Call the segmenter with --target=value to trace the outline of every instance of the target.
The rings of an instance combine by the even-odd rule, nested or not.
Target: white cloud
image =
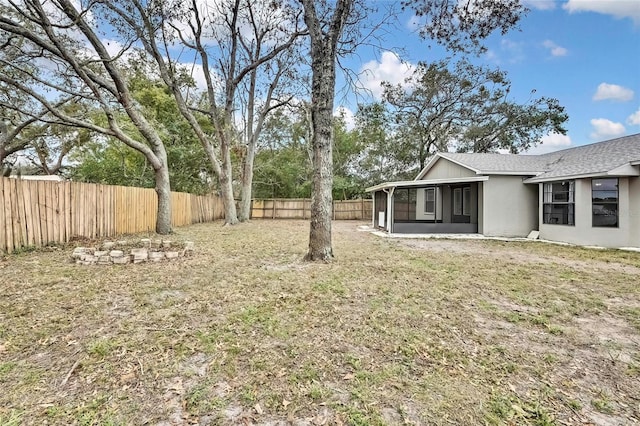
[[[537,146],[533,147],[527,151],[527,154],[543,154],[569,148],[571,147],[572,143],[570,136],[552,132],[542,137],[540,142]]]
[[[338,116],[342,115],[344,117],[345,123],[347,130],[352,130],[355,126],[355,115],[353,111],[347,107],[343,106],[339,106],[334,112],[334,116]]]
[[[640,107],[637,111],[630,115],[627,119],[627,123],[631,125],[640,125]]]
[[[493,50],[489,49],[485,54],[486,59],[497,64],[507,63],[514,64],[522,62],[526,58],[523,49],[523,43],[513,41],[506,39],[501,39],[499,50]]]
[[[552,41],[550,40],[546,40],[542,43],[544,47],[550,50],[551,55],[555,57],[560,57],[565,56],[568,54],[568,50],[565,48],[558,45]]]
[[[625,87],[614,84],[609,84],[602,82],[598,87],[596,92],[593,97],[593,101],[598,101],[610,99],[611,100],[623,102],[630,101],[634,95],[634,91]]]
[[[602,118],[592,119],[590,122],[594,130],[591,134],[591,138],[599,140],[604,139],[611,138],[623,135],[625,133],[625,129],[624,125],[620,123],[614,122],[610,120]]]
[[[517,63],[522,61],[525,57],[523,50],[523,44],[521,43],[512,41],[504,38],[501,42],[501,49],[509,55],[508,63]]]
[[[581,12],[593,12],[615,16],[615,18],[630,18],[636,23],[640,24],[640,3],[636,0],[570,0],[562,6],[566,10],[570,13]]]
[[[422,19],[419,17],[414,15],[409,18],[409,19],[406,24],[406,28],[410,31],[415,32],[413,31],[418,31],[422,25]]]
[[[523,3],[528,7],[539,10],[551,10],[555,9],[556,5],[556,1],[554,0],[523,0]]]
[[[193,78],[197,88],[203,92],[207,90],[205,74],[204,68],[201,64],[193,63],[180,63],[178,66],[182,68],[185,71]],[[213,83],[217,89],[221,83],[221,79],[214,73],[211,74]]]
[[[406,78],[411,76],[415,69],[415,65],[401,61],[397,55],[387,51],[382,54],[380,62],[375,60],[365,63],[360,70],[360,78],[361,82],[366,89],[370,90],[376,99],[380,99],[383,92],[381,83],[385,81],[394,84],[404,84]]]
[[[115,57],[123,53],[124,47],[122,43],[116,40],[108,39],[102,39],[101,41],[109,54],[111,57]]]

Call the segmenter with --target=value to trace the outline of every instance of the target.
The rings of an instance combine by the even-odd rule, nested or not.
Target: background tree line
[[[474,66],[464,58],[483,52],[482,40],[495,31],[508,32],[527,11],[518,0],[419,1],[388,5],[412,11],[420,20],[420,36],[448,48],[454,60],[420,64],[403,85],[385,84],[382,102],[359,106],[353,126],[343,117],[333,117],[338,59],[354,54],[362,43],[371,43],[381,29],[388,28],[396,11],[375,15],[379,3],[362,0],[313,1],[309,0],[227,1],[183,0],[8,0],[0,4],[0,164],[7,169],[15,167],[18,157],[42,173],[64,174],[80,181],[153,186],[158,196],[157,233],[170,233],[171,189],[200,193],[216,191],[223,200],[227,225],[248,219],[251,198],[312,196],[310,260],[331,258],[330,199],[362,196],[365,187],[384,180],[412,178],[434,152],[446,150],[492,152],[500,149],[515,153],[536,144],[540,136],[551,131],[564,133],[565,112],[555,99],[540,97],[519,104],[510,98],[510,84],[503,71]]]

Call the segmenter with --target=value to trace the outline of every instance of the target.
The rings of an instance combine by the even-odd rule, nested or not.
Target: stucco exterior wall
[[[523,176],[507,176],[491,175],[488,181],[484,181],[481,186],[482,202],[477,203],[482,210],[479,216],[483,236],[514,237],[526,237],[530,231],[538,229],[538,186],[523,184]]]
[[[640,247],[640,176],[635,178],[629,178],[629,194],[630,198],[629,209],[630,231],[630,237],[629,246],[634,247]]]
[[[575,179],[575,226],[551,224],[544,224],[542,210],[543,206],[542,193],[543,184],[539,184],[539,206],[540,238],[555,241],[567,242],[580,245],[609,247],[613,248],[620,247],[640,247],[640,218],[638,214],[640,206],[640,187],[639,178],[620,178],[618,192],[619,201],[618,208],[619,215],[618,220],[620,225],[616,228],[610,227],[592,227],[592,208],[591,179]]]
[[[436,187],[435,189],[436,193],[435,197],[436,205],[436,209],[435,213],[431,214],[425,213],[425,188],[418,188],[416,195],[417,200],[416,203],[416,220],[442,220],[442,206],[443,200],[441,187]]]
[[[483,213],[484,205],[484,182],[479,182],[478,185],[477,197],[478,199],[477,221],[478,225],[478,233],[483,235],[484,229],[483,225],[484,221]]]
[[[468,169],[443,158],[439,158],[433,166],[422,179],[424,180],[431,179],[441,179],[465,177],[469,177],[476,176],[476,173]]]

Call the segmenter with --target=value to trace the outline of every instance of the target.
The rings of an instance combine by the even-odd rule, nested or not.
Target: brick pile
[[[108,241],[103,243],[99,248],[83,247],[76,247],[72,254],[72,258],[77,264],[84,265],[92,265],[99,264],[103,265],[116,264],[121,264],[169,261],[182,257],[191,255],[194,250],[194,243],[190,241],[182,243],[176,243],[170,240],[148,239],[140,239],[139,244],[123,240],[115,242]]]

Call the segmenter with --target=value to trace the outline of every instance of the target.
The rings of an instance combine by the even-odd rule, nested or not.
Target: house
[[[537,230],[541,239],[584,245],[611,247],[640,247],[640,134],[629,136],[540,155],[461,153],[439,153],[434,155],[414,180],[383,183],[366,189],[372,193],[374,226],[391,233],[474,233],[496,237],[525,237],[533,230]]]

